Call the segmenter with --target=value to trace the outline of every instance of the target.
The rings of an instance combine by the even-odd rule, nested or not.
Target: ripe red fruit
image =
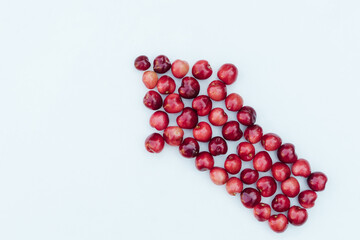
[[[299,176],[308,177],[311,173],[310,165],[309,162],[304,159],[298,159],[292,166],[292,172],[294,176]]]
[[[200,152],[196,158],[195,161],[195,165],[198,170],[201,171],[211,170],[214,166],[214,159],[212,155],[208,152]]]
[[[253,144],[257,143],[261,140],[263,133],[263,132],[262,128],[258,125],[252,125],[247,127],[244,132],[244,136],[247,141]]]
[[[186,77],[182,79],[182,81],[181,85],[178,90],[180,96],[187,99],[195,98],[199,93],[200,89],[200,86],[198,82],[195,78],[190,77]]]
[[[210,177],[213,183],[217,185],[222,185],[226,183],[228,179],[228,174],[225,170],[225,169],[219,167],[215,167],[210,170]]]
[[[156,86],[158,81],[158,77],[156,73],[152,71],[147,71],[143,73],[142,80],[147,89],[152,89]]]
[[[268,204],[264,203],[258,203],[254,208],[253,212],[256,219],[261,222],[265,221],[269,219],[271,214],[271,208]]]
[[[256,114],[255,110],[251,107],[247,106],[243,106],[239,111],[237,114],[237,118],[240,123],[246,126],[250,126],[254,124],[256,120]]]
[[[170,77],[166,75],[162,75],[164,76],[161,76],[157,83],[157,88],[159,93],[164,94],[170,94],[174,92],[176,88],[176,84],[174,80]]]
[[[134,64],[135,68],[141,71],[143,71],[147,70],[150,66],[151,65],[147,56],[142,55],[140,56],[139,56],[135,59]]]
[[[255,183],[258,179],[259,178],[259,174],[258,171],[248,168],[247,168],[243,170],[240,175],[240,179],[241,179],[243,183],[247,184],[251,184]]]
[[[168,126],[164,131],[163,136],[166,143],[172,146],[179,146],[181,143],[183,139],[184,133],[183,129],[177,126]]]
[[[171,63],[169,59],[166,56],[162,55],[158,55],[154,60],[153,64],[153,68],[156,73],[158,73],[162,74],[168,71],[171,67]]]
[[[294,177],[290,177],[281,183],[281,189],[284,194],[289,197],[295,197],[299,194],[300,190],[300,186],[298,181]]]
[[[153,110],[158,110],[162,105],[162,99],[159,93],[156,92],[152,90],[151,90],[147,92],[143,99],[143,102],[145,106]]]
[[[224,125],[227,121],[228,120],[228,116],[222,108],[215,108],[211,110],[209,116],[208,115],[209,122],[215,126],[220,126]]]
[[[253,145],[249,143],[245,142],[241,142],[237,147],[237,151],[240,158],[245,161],[251,161],[254,157],[255,153],[255,149]]]
[[[197,141],[193,138],[189,137],[187,138],[185,138],[181,144],[180,143],[179,150],[181,155],[187,158],[191,158],[196,157],[199,153],[199,145]]]
[[[235,82],[237,78],[238,72],[238,71],[235,65],[231,64],[225,64],[221,66],[217,74],[218,78],[224,82],[225,84],[229,85]]]
[[[316,192],[315,192],[311,190],[306,190],[302,192],[301,192],[298,197],[298,200],[301,206],[305,208],[312,208],[315,204],[316,198],[317,200],[317,196]]]
[[[227,95],[227,92],[226,85],[222,82],[218,80],[215,80],[210,83],[207,89],[207,93],[210,98],[215,101],[220,101],[225,99]]]
[[[212,69],[209,63],[205,60],[199,60],[193,65],[192,69],[192,73],[195,78],[202,80],[209,78],[212,74]]]
[[[241,197],[241,201],[245,207],[249,208],[253,208],[258,204],[259,204],[261,200],[261,196],[259,192],[256,189],[252,188],[246,188],[241,192],[240,199]]]
[[[225,104],[226,108],[230,111],[238,111],[242,108],[243,104],[243,100],[241,96],[240,95],[235,93],[232,93],[226,97],[225,100]]]
[[[295,163],[297,160],[297,156],[295,152],[295,148],[293,144],[288,143],[284,143],[286,144],[281,145],[277,152],[277,157],[278,155],[279,160],[285,163]]]
[[[255,170],[262,172],[265,172],[271,169],[272,165],[272,160],[269,154],[265,151],[261,151],[256,154],[253,160],[253,165]]]
[[[281,138],[277,135],[273,133],[268,133],[264,135],[263,134],[261,141],[261,143],[265,150],[269,151],[273,151],[278,149],[281,146],[282,142]]]
[[[270,216],[269,221],[269,225],[272,230],[278,233],[284,232],[286,229],[288,225],[288,220],[284,214],[276,214],[278,215],[274,215]]]
[[[276,191],[277,187],[277,185],[275,181],[272,177],[268,176],[263,176],[265,177],[262,177],[257,181],[256,186],[259,191],[263,197],[269,197],[273,195]]]
[[[192,108],[196,110],[199,116],[205,116],[209,114],[212,108],[212,103],[211,99],[207,96],[203,95],[200,95],[195,98],[192,103]]]
[[[235,154],[229,154],[224,163],[224,167],[227,172],[231,174],[235,174],[239,173],[242,165],[241,159]]]
[[[279,162],[275,162],[277,163],[274,163],[271,169],[273,177],[278,181],[282,182],[283,181],[289,178],[291,173],[290,170],[290,169],[286,164]]]
[[[327,178],[325,174],[321,172],[313,172],[315,173],[311,173],[307,180],[307,182],[310,188],[315,191],[321,191],[325,189],[326,181],[327,183]]]
[[[228,147],[226,142],[223,138],[219,137],[215,137],[210,140],[208,145],[209,149],[209,151],[213,156],[222,155],[227,153]]]
[[[235,177],[231,177],[226,183],[226,189],[229,194],[234,196],[238,193],[241,193],[243,189],[243,184],[240,179]]]
[[[206,142],[210,141],[210,140],[212,136],[212,129],[210,125],[206,122],[199,122],[193,130],[193,135],[196,140],[202,142]]]
[[[191,108],[187,107],[185,108],[184,108],[182,112],[176,119],[178,126],[184,129],[194,129],[198,122],[198,117],[196,111]]]
[[[163,106],[165,111],[169,113],[176,113],[181,112],[184,108],[184,103],[183,103],[181,98],[178,94],[174,93],[167,95],[165,99],[164,98],[164,102]]]
[[[159,134],[157,133],[153,133],[146,138],[145,143],[145,147],[147,151],[153,153],[157,153],[161,152],[164,147],[164,141],[163,137]]]
[[[288,219],[290,223],[296,226],[299,226],[305,223],[308,217],[307,210],[298,206],[293,206],[289,209],[288,214]]]
[[[179,59],[174,61],[171,67],[172,74],[177,78],[182,78],[187,74],[189,70],[189,66],[188,62],[181,60],[180,61]]]
[[[155,114],[154,112],[150,118],[150,123],[151,127],[153,127],[159,131],[163,130],[168,127],[169,122],[169,118],[167,114],[168,113],[166,113],[162,111],[156,111]]]
[[[282,194],[277,194],[272,201],[272,203],[271,204],[273,209],[278,212],[283,212],[287,211],[290,207],[290,201],[288,197]]]
[[[243,134],[240,128],[240,126],[238,122],[236,121],[230,121],[226,123],[225,123],[222,128],[222,134],[225,139],[231,141],[235,141],[239,140],[242,136]]]

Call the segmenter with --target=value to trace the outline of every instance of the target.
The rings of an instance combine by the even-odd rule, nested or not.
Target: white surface
[[[235,1],[97,1],[13,1],[1,0],[0,8],[0,240],[44,239],[244,239],[249,237],[272,239],[340,239],[352,239],[358,228],[359,173],[360,165],[358,150],[360,129],[359,101],[360,79],[360,5],[358,1]],[[240,72],[238,81],[227,90],[243,95],[246,104],[253,106],[258,112],[258,122],[265,130],[278,133],[284,141],[294,143],[299,156],[309,160],[313,170],[325,171],[329,179],[326,191],[319,193],[315,208],[309,210],[309,219],[303,227],[290,226],[284,234],[279,235],[272,232],[266,224],[257,222],[250,211],[243,207],[238,197],[227,195],[224,188],[211,184],[207,173],[199,173],[193,165],[194,161],[180,157],[176,148],[167,146],[161,154],[148,154],[144,148],[144,139],[153,131],[148,124],[150,113],[141,102],[146,90],[141,81],[141,73],[134,69],[133,61],[139,54],[147,54],[151,59],[160,54],[165,54],[173,61],[178,58],[185,59],[191,64],[200,59],[207,59],[216,71],[225,61],[236,64]]]

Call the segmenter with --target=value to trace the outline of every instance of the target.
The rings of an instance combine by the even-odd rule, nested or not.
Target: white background
[[[243,239],[316,239],[354,239],[358,229],[360,168],[359,152],[360,30],[360,4],[357,0],[253,1],[139,1],[25,1],[1,0],[0,5],[0,239],[8,240],[107,239]],[[258,122],[266,132],[277,132],[284,141],[294,143],[299,156],[309,160],[313,171],[324,171],[329,179],[326,190],[318,194],[315,207],[309,210],[309,218],[305,225],[298,227],[290,226],[284,234],[273,233],[266,224],[257,221],[250,210],[243,207],[238,197],[229,196],[223,187],[212,185],[207,173],[196,171],[193,159],[182,158],[175,147],[166,146],[161,154],[149,154],[144,148],[144,139],[153,131],[148,123],[151,112],[143,106],[142,99],[146,91],[141,81],[141,74],[133,66],[134,58],[144,53],[151,59],[164,53],[173,61],[178,58],[187,60],[191,64],[200,59],[208,59],[215,72],[225,62],[235,63],[239,70],[239,78],[227,91],[242,94],[246,104],[254,107],[258,114]],[[203,93],[209,81],[201,84]],[[235,145],[229,145],[229,153],[234,151]],[[215,160],[219,166],[224,157]]]

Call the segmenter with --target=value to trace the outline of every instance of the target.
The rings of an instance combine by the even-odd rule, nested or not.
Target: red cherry
[[[152,89],[156,86],[158,81],[158,77],[156,73],[152,71],[147,71],[143,73],[142,80],[147,89]]]
[[[172,146],[179,146],[181,143],[183,139],[184,133],[183,129],[177,126],[168,126],[164,131],[163,136],[166,143]]]
[[[157,133],[153,133],[146,138],[145,143],[145,147],[147,151],[153,153],[157,153],[161,152],[164,147],[164,141],[163,137],[159,134]]]
[[[243,170],[240,175],[240,179],[241,179],[243,183],[247,184],[251,184],[255,183],[258,179],[259,178],[259,174],[258,171],[248,168],[247,168]]]
[[[189,66],[188,62],[181,60],[180,61],[179,59],[174,61],[171,67],[172,74],[177,78],[182,78],[187,74],[189,70]]]
[[[239,111],[237,114],[237,118],[240,123],[246,126],[250,126],[254,124],[256,120],[256,114],[255,110],[251,107],[247,106],[243,106]]]
[[[212,129],[210,125],[206,122],[199,122],[195,128],[193,130],[193,135],[196,140],[202,142],[206,142],[210,141],[210,140],[212,136]]]
[[[159,93],[164,94],[170,94],[174,92],[176,88],[176,84],[174,80],[170,77],[166,75],[162,75],[164,76],[161,76],[157,83],[157,88]]]
[[[199,116],[205,116],[209,114],[212,108],[212,103],[211,99],[207,96],[203,95],[200,95],[195,98],[192,103],[192,108],[196,110]]]
[[[299,226],[305,223],[308,217],[307,210],[298,206],[293,206],[289,209],[288,214],[288,219],[290,223],[296,226]]]
[[[180,96],[187,99],[195,98],[199,93],[200,89],[200,86],[198,82],[195,78],[190,77],[186,77],[182,79],[182,81],[181,85],[178,90]]]
[[[225,112],[222,108],[215,108],[211,110],[209,115],[208,118],[210,123],[215,126],[221,126],[225,124],[227,122],[228,118],[227,114]]]
[[[227,153],[228,147],[226,142],[223,138],[219,137],[215,137],[210,140],[208,145],[209,149],[209,151],[213,156],[222,155]]]
[[[195,161],[195,165],[198,170],[201,171],[211,170],[214,166],[214,159],[212,155],[208,152],[200,152],[198,156],[196,157]]]
[[[290,201],[288,197],[282,194],[277,194],[272,201],[272,203],[271,204],[273,209],[278,212],[283,212],[287,211],[290,207]]]
[[[135,68],[141,71],[143,71],[147,70],[150,66],[151,65],[147,56],[142,55],[140,56],[139,56],[135,59],[134,64]]]
[[[227,95],[227,92],[226,85],[222,82],[218,80],[215,80],[210,83],[207,89],[208,96],[213,100],[216,101],[220,101],[225,99]]]
[[[243,134],[240,128],[240,126],[238,122],[236,121],[229,121],[223,125],[222,132],[223,137],[227,140],[231,141],[235,141],[239,140],[242,136]]]
[[[176,119],[178,126],[184,129],[194,129],[198,122],[198,116],[195,110],[191,109],[193,108],[185,107],[182,112]]]
[[[305,208],[312,208],[315,204],[316,198],[317,200],[317,196],[316,192],[315,192],[311,190],[306,190],[302,192],[301,192],[298,197],[298,200],[301,206]]]
[[[164,102],[163,106],[165,111],[169,113],[176,113],[181,112],[184,108],[184,104],[181,99],[181,98],[178,94],[174,93],[171,93],[173,94],[169,94],[164,100]]]
[[[150,118],[150,125],[155,128],[159,131],[163,130],[168,127],[169,122],[169,118],[167,114],[168,113],[166,113],[162,111],[156,111],[155,114],[154,112]]]
[[[265,172],[271,169],[272,165],[272,160],[269,154],[265,151],[261,151],[256,154],[253,160],[253,165],[255,170],[262,172]]]
[[[171,67],[171,63],[169,59],[166,56],[162,55],[158,55],[154,60],[153,64],[153,68],[156,73],[158,73],[162,74],[168,71]]]
[[[261,200],[261,196],[259,192],[256,189],[252,188],[246,188],[241,192],[240,199],[241,197],[241,201],[245,207],[249,208],[253,208],[258,204],[259,204]]]
[[[261,222],[265,221],[269,219],[271,214],[271,208],[268,204],[264,203],[258,203],[254,208],[253,212],[256,219]]]
[[[247,141],[253,144],[257,143],[261,140],[263,133],[263,132],[262,128],[258,125],[252,125],[247,127],[244,132],[244,136]]]
[[[269,221],[269,225],[272,230],[278,233],[284,232],[286,229],[288,225],[288,220],[284,214],[276,214],[278,215],[274,215],[270,216]]]
[[[226,97],[225,100],[225,104],[226,108],[230,111],[238,111],[242,108],[243,104],[243,100],[241,96],[240,95],[235,93],[232,93]]]
[[[187,138],[185,138],[181,144],[180,143],[179,150],[181,155],[187,158],[191,158],[196,157],[199,153],[199,145],[197,141],[193,138],[189,137]]]
[[[224,167],[227,172],[231,174],[236,174],[240,172],[241,167],[242,163],[240,158],[235,154],[230,154],[226,159],[224,163]]]
[[[241,142],[237,147],[237,151],[240,158],[244,161],[251,161],[254,157],[255,153],[255,149],[253,145],[249,143],[245,142]]]
[[[226,182],[226,189],[229,194],[234,196],[238,193],[241,193],[243,189],[243,184],[239,178],[233,177]]]
[[[238,71],[235,65],[231,64],[225,64],[221,66],[217,74],[218,78],[224,82],[225,84],[229,85],[235,82],[238,74]]]
[[[158,110],[162,105],[162,99],[159,93],[156,92],[152,90],[151,90],[147,92],[143,99],[143,102],[145,106],[153,110]]]
[[[293,144],[288,143],[284,143],[286,144],[281,145],[277,152],[277,157],[278,155],[279,160],[285,163],[295,163],[297,160],[297,156],[295,152],[295,148]]]
[[[304,159],[298,159],[292,166],[292,172],[294,176],[302,176],[307,178],[311,173],[310,165],[309,162]]]
[[[268,151],[272,151],[276,150],[281,146],[282,142],[281,138],[277,135],[273,133],[268,133],[264,135],[263,134],[261,141],[262,146]]]
[[[259,191],[263,197],[269,197],[273,195],[276,191],[277,187],[275,180],[271,177],[269,176],[265,176],[263,177],[262,177],[257,181],[256,186]]]
[[[281,183],[281,189],[284,194],[289,197],[295,197],[299,194],[300,190],[300,186],[298,181],[294,177],[290,177]]]
[[[291,173],[290,170],[290,169],[286,164],[279,162],[275,162],[277,163],[274,163],[271,169],[273,177],[278,181],[282,182],[283,181],[289,178]]]
[[[215,167],[210,170],[210,177],[214,184],[218,185],[222,185],[226,183],[228,179],[228,174],[225,170],[225,169],[219,167]]]
[[[313,172],[315,173],[311,173],[307,180],[307,182],[310,188],[314,191],[320,191],[324,190],[327,182],[327,178],[325,174],[321,172]]]
[[[212,69],[209,63],[205,60],[199,60],[193,65],[192,69],[192,73],[195,78],[202,80],[209,78],[212,74]]]

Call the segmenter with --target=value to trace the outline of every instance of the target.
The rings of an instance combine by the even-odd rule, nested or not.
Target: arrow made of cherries
[[[327,180],[326,174],[319,172],[311,172],[309,162],[304,159],[298,159],[294,145],[289,143],[283,143],[280,137],[273,133],[263,134],[262,128],[255,124],[256,118],[256,112],[251,106],[243,106],[243,100],[241,96],[235,93],[227,94],[226,86],[236,82],[238,71],[234,64],[225,64],[221,66],[217,73],[218,80],[212,81],[208,86],[206,95],[199,95],[200,87],[198,80],[208,79],[213,73],[211,66],[206,60],[197,61],[192,68],[192,76],[187,76],[189,69],[189,64],[182,60],[177,60],[172,63],[165,55],[158,55],[153,62],[153,71],[146,71],[152,66],[147,56],[140,56],[136,58],[134,64],[136,69],[144,72],[142,78],[144,85],[149,89],[157,88],[157,91],[151,90],[147,92],[143,100],[145,106],[155,111],[150,118],[150,125],[159,131],[163,131],[163,134],[153,133],[145,139],[145,149],[152,153],[160,153],[166,143],[171,146],[178,146],[180,154],[187,158],[195,158],[195,165],[198,170],[203,171],[209,170],[211,180],[218,185],[226,185],[227,192],[232,195],[240,194],[241,201],[245,207],[252,208],[256,219],[260,221],[268,221],[270,228],[276,232],[282,232],[286,230],[289,222],[294,225],[301,225],[306,221],[308,216],[306,208],[313,207],[317,198],[317,191],[324,190]],[[231,154],[227,156],[223,167],[214,166],[214,156],[223,155],[228,152],[227,141],[237,141],[244,137],[246,141],[240,142],[237,147],[237,154]],[[212,101],[224,101],[227,109],[236,113],[237,121],[228,121],[228,116],[222,108],[212,108]],[[212,137],[212,127],[206,121],[198,122],[198,116],[207,116],[210,123],[214,126],[222,126],[222,136]],[[270,197],[274,195],[277,189],[277,182],[280,183],[282,194],[278,194],[273,198],[271,205],[261,202],[261,197]],[[307,184],[311,190],[300,191],[300,185],[296,177],[302,177],[307,178]],[[158,74],[164,74],[170,70],[175,78],[182,79],[181,85],[175,94],[176,84],[172,76],[162,75],[159,79]],[[169,126],[169,119],[168,114],[181,113],[176,119],[177,126]],[[250,161],[253,160],[253,168],[246,168],[241,171],[242,161]],[[208,151],[199,152],[199,142],[208,142]],[[183,129],[192,129],[194,136],[183,139],[184,133]],[[277,151],[278,162],[274,162],[267,151]],[[264,150],[256,153],[253,144],[260,142]],[[186,107],[181,99],[192,99],[192,107]],[[289,198],[298,198],[299,206],[291,206]],[[259,177],[259,172],[266,172],[271,170],[272,176]],[[255,184],[257,189],[249,187],[243,189],[243,185]],[[240,128],[240,124],[246,126],[244,134]],[[272,209],[279,213],[271,215]],[[234,175],[241,174],[229,178],[229,174]],[[161,106],[166,111],[160,111]],[[163,101],[161,94],[166,97]]]

